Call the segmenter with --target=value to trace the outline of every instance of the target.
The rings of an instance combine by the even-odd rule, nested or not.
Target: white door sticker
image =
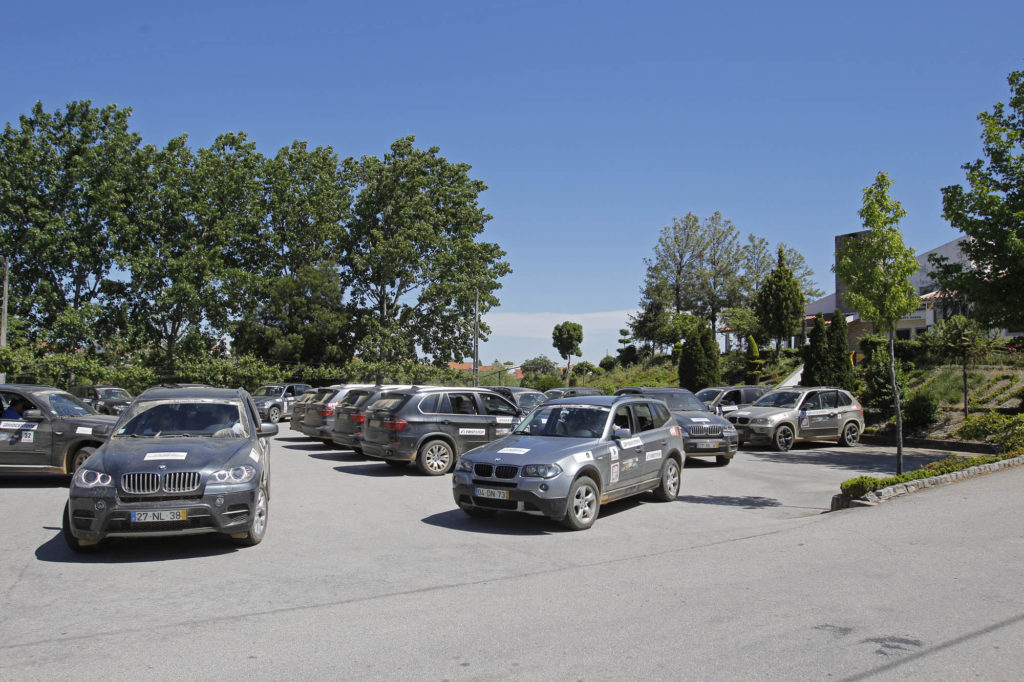
[[[76,434],[87,434],[92,435],[92,428],[84,426],[78,426],[76,429]]]
[[[472,436],[482,436],[486,435],[486,429],[470,428],[459,428],[459,435]]]
[[[660,459],[662,456],[662,450],[656,450],[652,451],[646,453],[646,461],[650,461]]]
[[[185,460],[187,456],[187,452],[158,452],[154,453],[147,453],[144,459],[148,461],[151,460]]]
[[[30,430],[23,430],[21,433],[21,442],[26,443],[34,443],[34,431]]]
[[[619,457],[619,451],[617,447],[611,446],[609,449],[611,461],[618,461]]]
[[[619,478],[619,462],[612,462],[611,465],[610,478],[610,482],[614,483],[618,482]]]
[[[507,416],[497,416],[496,419],[496,423],[501,424],[509,424],[513,423],[513,417]]]
[[[525,448],[506,447],[499,450],[497,454],[504,454],[523,455],[528,453],[531,449]]]
[[[581,463],[589,460],[593,460],[592,452],[588,451],[581,453],[577,453],[572,456],[577,463]]]
[[[639,438],[630,438],[625,440],[621,441],[622,448],[626,449],[631,448],[638,447],[642,446],[642,440]]]

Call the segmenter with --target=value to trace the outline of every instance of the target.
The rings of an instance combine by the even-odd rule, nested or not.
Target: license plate
[[[377,419],[372,419],[370,422],[370,426],[375,427],[380,427],[381,425],[381,420]]]
[[[158,511],[140,511],[131,513],[131,521],[134,523],[160,522],[165,522],[186,521],[186,510],[160,510]]]
[[[718,446],[718,442],[713,440],[697,440],[695,442],[697,449],[716,449]]]
[[[509,498],[508,490],[481,488],[476,488],[476,496],[482,498],[504,500],[508,500]]]

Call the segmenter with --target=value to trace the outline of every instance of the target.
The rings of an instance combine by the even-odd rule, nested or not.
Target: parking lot
[[[839,448],[830,444],[797,445],[791,452],[741,451],[729,466],[688,462],[677,502],[660,504],[647,495],[604,506],[593,529],[574,533],[545,518],[509,515],[471,520],[452,503],[449,477],[430,478],[296,437],[286,427],[274,442],[269,529],[262,545],[241,550],[209,535],[116,542],[98,555],[72,555],[60,535],[60,516],[67,490],[64,478],[0,477],[5,549],[0,560],[0,587],[4,596],[0,679],[97,679],[128,674],[144,679],[237,677],[288,678],[302,672],[348,678],[544,678],[556,673],[609,680],[617,675],[563,669],[567,661],[539,659],[528,650],[532,645],[549,657],[552,649],[598,641],[622,669],[664,678],[677,676],[650,670],[642,655],[652,647],[677,645],[675,639],[641,624],[640,613],[700,602],[699,585],[716,577],[730,583],[737,566],[719,564],[722,545],[762,537],[753,562],[777,563],[783,548],[803,547],[802,530],[820,524],[841,481],[862,474],[886,475],[895,469],[892,448]],[[945,453],[908,450],[908,471]],[[710,633],[738,614],[704,613]],[[625,647],[619,659],[608,648],[617,642]],[[546,633],[539,643],[532,635],[534,625]]]

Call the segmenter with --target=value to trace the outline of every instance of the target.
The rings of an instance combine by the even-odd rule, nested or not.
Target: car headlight
[[[75,474],[73,480],[73,485],[85,488],[93,488],[110,486],[112,482],[112,477],[108,474],[90,469],[80,468]]]
[[[723,434],[728,436],[729,435],[736,435],[737,431],[734,425],[730,424],[726,424],[728,425],[723,425]]]
[[[756,425],[767,425],[771,422],[769,418],[756,418],[752,419],[750,423]]]
[[[252,480],[256,473],[256,468],[250,465],[243,465],[224,469],[212,473],[210,482],[216,484],[237,484],[246,483]]]
[[[456,468],[456,471],[465,472],[472,472],[473,463],[465,458],[459,458]]]
[[[556,476],[562,473],[562,469],[556,464],[530,464],[522,467],[521,472],[521,476],[526,477],[535,477],[548,479]]]

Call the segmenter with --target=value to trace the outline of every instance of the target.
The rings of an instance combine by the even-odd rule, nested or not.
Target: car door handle
[[[442,419],[441,424],[446,425],[450,425],[451,422],[448,420],[443,420]]]

